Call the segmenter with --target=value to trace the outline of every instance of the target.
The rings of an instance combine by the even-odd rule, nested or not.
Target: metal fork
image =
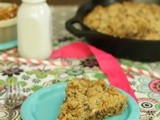
[[[12,120],[12,115],[14,111],[14,107],[15,108],[21,105],[23,101],[23,95],[21,91],[21,85],[12,84],[12,85],[7,86],[7,90],[5,98],[5,104],[7,108],[9,113],[8,120]]]

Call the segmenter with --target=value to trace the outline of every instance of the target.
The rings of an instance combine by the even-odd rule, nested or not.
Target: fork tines
[[[12,84],[8,86],[7,85],[7,90],[5,100],[6,105],[14,107],[15,106],[19,104],[21,104],[19,103],[23,100],[23,96],[21,92],[21,85],[19,84]]]

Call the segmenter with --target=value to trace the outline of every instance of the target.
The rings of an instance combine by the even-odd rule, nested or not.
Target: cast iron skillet
[[[142,40],[137,40],[126,38],[122,38],[116,37],[109,35],[104,34],[94,31],[90,29],[82,23],[83,18],[97,5],[99,4],[104,6],[109,5],[115,2],[122,2],[125,0],[91,0],[81,6],[80,6],[75,16],[71,19],[67,21],[66,22],[66,29],[74,35],[78,37],[84,37],[87,42],[92,45],[109,53],[110,53],[119,58],[124,58],[139,61],[156,61],[160,60],[160,41],[148,40],[150,41]],[[81,27],[80,29],[75,26],[77,24]],[[158,0],[158,3],[160,3],[160,0]]]

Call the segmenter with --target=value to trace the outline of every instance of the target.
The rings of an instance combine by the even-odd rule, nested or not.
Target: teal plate
[[[4,43],[0,43],[0,50],[4,50],[12,48],[17,46],[17,40],[11,40],[13,41],[9,41]]]
[[[65,93],[66,83],[57,83],[59,84],[55,84],[48,87],[43,88],[34,93],[25,100],[21,108],[21,116],[23,120],[57,120],[57,117],[60,111],[60,106],[62,105],[63,101],[65,98]],[[118,89],[125,95],[128,96],[128,103],[127,101],[128,106],[126,110],[121,114],[116,116],[108,117],[107,120],[139,120],[140,114],[139,106],[138,105],[132,97],[127,93],[122,90]]]

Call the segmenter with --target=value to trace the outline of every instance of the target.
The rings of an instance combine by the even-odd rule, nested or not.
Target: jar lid
[[[45,0],[22,0],[23,2],[32,3],[37,3],[47,1]]]

